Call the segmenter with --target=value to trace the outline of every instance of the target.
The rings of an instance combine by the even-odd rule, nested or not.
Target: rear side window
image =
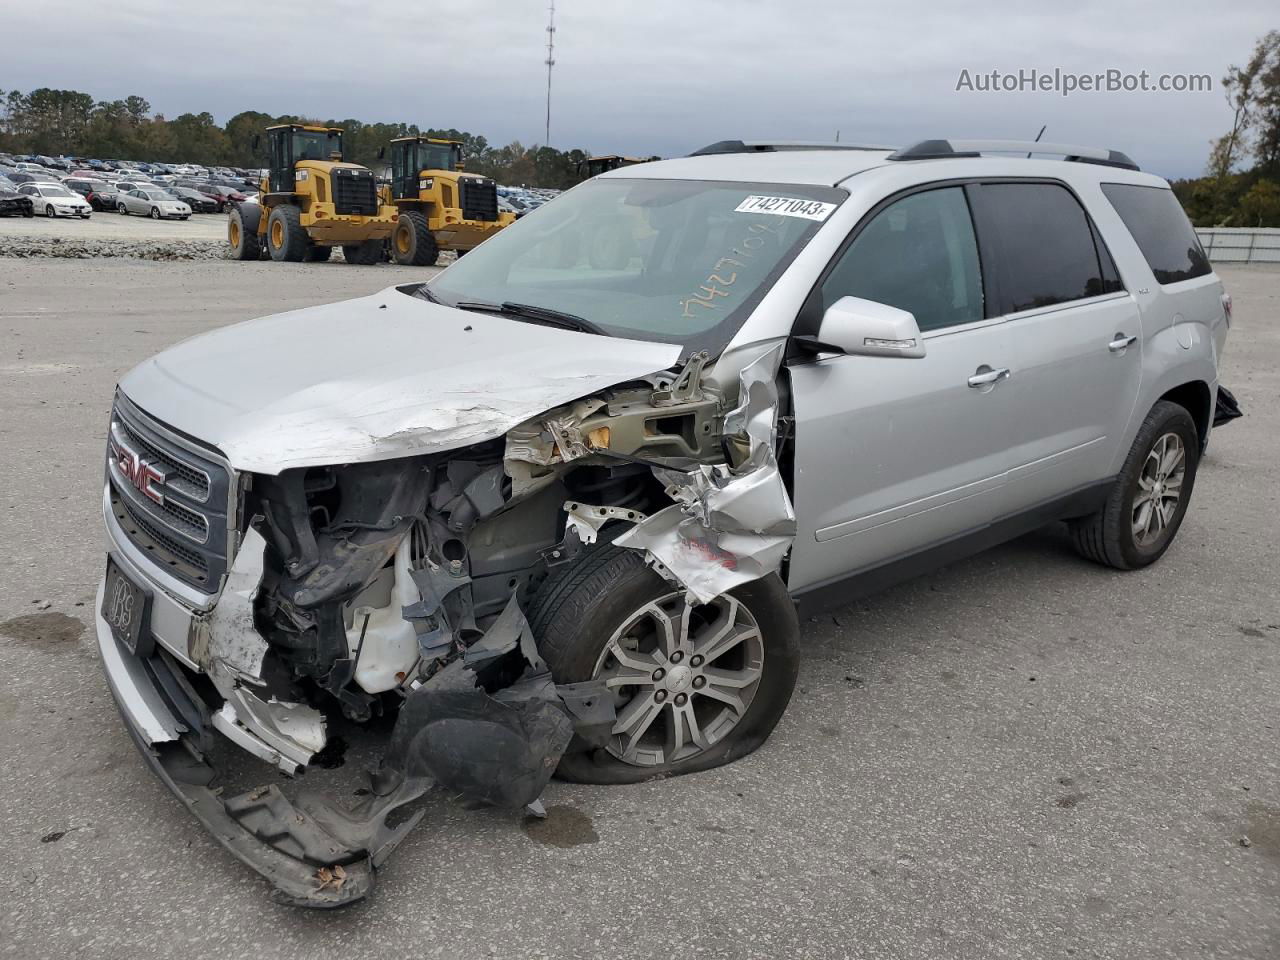
[[[855,296],[912,312],[921,331],[939,329],[984,319],[983,289],[976,241],[964,190],[959,187],[947,187],[909,195],[885,207],[860,231],[821,286],[823,310],[843,296]]]
[[[1080,202],[1065,187],[1051,183],[984,183],[975,193],[985,251],[990,248],[993,261],[997,264],[1003,313],[1012,313],[1093,297],[1121,289],[1108,252],[1101,245]]]
[[[1196,234],[1172,191],[1166,188],[1127,184],[1102,184],[1102,190],[1132,235],[1158,282],[1165,285],[1209,274],[1212,269]]]

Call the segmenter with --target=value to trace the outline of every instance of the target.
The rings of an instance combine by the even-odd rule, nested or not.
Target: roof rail
[[[891,146],[835,142],[805,141],[758,141],[724,140],[710,144],[692,152],[688,156],[766,152],[817,150],[894,150]]]
[[[893,160],[922,160],[980,156],[984,153],[1008,153],[1043,154],[1060,156],[1069,161],[1092,163],[1133,170],[1141,169],[1131,158],[1119,151],[1065,144],[1034,141],[1004,140],[953,140],[936,139],[922,141],[896,151],[886,159]]]

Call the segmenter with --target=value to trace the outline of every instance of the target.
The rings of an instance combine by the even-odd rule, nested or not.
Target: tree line
[[[1249,60],[1242,66],[1230,66],[1221,83],[1232,112],[1232,127],[1212,143],[1205,176],[1174,182],[1172,186],[1193,222],[1198,226],[1253,227],[1280,227],[1280,31],[1272,30],[1259,39]]]
[[[377,152],[393,138],[420,134],[462,141],[467,169],[509,184],[566,189],[582,179],[577,165],[590,154],[580,149],[562,151],[545,145],[526,147],[518,142],[493,147],[485,137],[454,129],[422,128],[413,123],[369,123],[355,119],[331,120],[244,110],[220,126],[210,112],[184,113],[170,120],[153,112],[147,100],[137,95],[114,101],[96,101],[91,95],[77,91],[42,88],[28,92],[10,91],[0,102],[0,151],[11,153],[257,168],[265,166],[265,137],[255,151],[254,140],[269,125],[288,122],[320,123],[344,128],[345,159],[369,166],[377,165]]]

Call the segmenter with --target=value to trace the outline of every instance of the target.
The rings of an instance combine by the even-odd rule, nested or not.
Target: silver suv
[[[109,550],[96,631],[109,682],[131,733],[156,771],[230,851],[266,875],[288,902],[327,907],[365,896],[383,859],[417,820],[406,808],[430,789],[534,813],[550,774],[594,784],[631,782],[710,768],[749,753],[766,740],[792,695],[800,652],[796,609],[840,601],[1051,522],[1064,520],[1084,557],[1123,570],[1154,563],[1170,545],[1183,519],[1211,426],[1231,305],[1167,184],[1116,152],[1040,143],[928,141],[903,150],[723,142],[686,158],[631,167],[588,180],[489,240],[430,281],[205,333],[142,364],[121,380],[112,414],[103,501]],[[340,737],[385,714],[367,733],[382,758],[357,809],[315,792],[270,784],[230,797],[211,758],[229,741],[290,776],[331,762]]]

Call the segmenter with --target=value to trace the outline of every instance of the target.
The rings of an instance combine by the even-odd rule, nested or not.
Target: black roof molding
[[[1005,140],[956,140],[935,139],[922,141],[893,152],[887,159],[896,161],[913,160],[948,159],[980,156],[986,153],[1015,153],[1059,156],[1068,161],[1098,164],[1137,171],[1139,166],[1124,153],[1119,151],[1074,145],[1033,141]]]
[[[692,152],[688,156],[703,156],[708,155],[815,150],[893,150],[890,146],[850,143],[811,141],[757,141],[723,140],[708,145]]]

